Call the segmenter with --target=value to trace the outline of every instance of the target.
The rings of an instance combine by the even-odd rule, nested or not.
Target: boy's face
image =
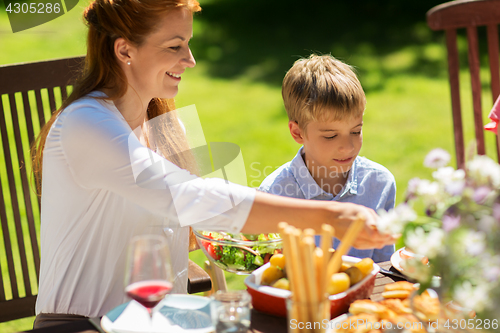
[[[305,161],[308,168],[314,178],[327,178],[341,176],[337,173],[347,173],[350,169],[362,146],[362,133],[363,115],[349,120],[335,121],[313,121],[306,125],[307,130],[307,134],[298,126],[296,122],[289,122],[290,131],[296,142],[304,145]]]

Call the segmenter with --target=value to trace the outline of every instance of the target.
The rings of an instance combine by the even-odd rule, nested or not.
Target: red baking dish
[[[252,297],[252,304],[253,308],[259,311],[277,316],[286,317],[286,310],[285,299],[290,296],[291,292],[287,290],[278,289],[260,284],[262,273],[270,264],[268,263],[255,271],[244,280],[245,284]],[[379,265],[375,264],[371,273],[367,275],[364,279],[344,292],[329,297],[331,304],[331,318],[336,317],[348,311],[350,304],[356,300],[369,298],[373,291],[376,276],[380,269]],[[362,259],[348,256],[343,256],[343,262],[353,264]]]

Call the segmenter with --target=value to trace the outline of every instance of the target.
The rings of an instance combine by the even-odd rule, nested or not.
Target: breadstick
[[[354,242],[360,231],[361,231],[365,224],[366,219],[364,215],[358,214],[356,219],[350,226],[343,238],[338,249],[334,253],[328,264],[327,271],[327,276],[329,277],[338,272],[341,266],[342,262],[342,256],[346,254]]]
[[[321,248],[323,255],[323,262],[322,266],[323,268],[323,273],[320,278],[319,285],[319,291],[320,295],[324,295],[326,292],[326,282],[329,276],[324,274],[328,273],[326,269],[331,256],[329,249],[331,248],[334,235],[335,231],[333,227],[327,224],[323,224],[321,234]]]
[[[294,287],[294,276],[292,266],[290,259],[291,258],[290,251],[290,237],[285,231],[289,224],[285,222],[279,222],[278,225],[283,244],[282,249],[283,249],[283,253],[287,259],[285,262],[286,269],[288,278],[290,282],[290,288],[293,293]],[[298,323],[300,319],[297,312],[297,308],[293,307],[291,310],[289,316],[290,320],[296,319]],[[294,332],[299,332],[298,328],[291,330]]]
[[[309,313],[309,319],[313,322],[319,322],[322,320],[318,320],[318,315],[317,311],[314,307],[314,305],[318,304],[318,289],[316,283],[316,271],[314,265],[314,251],[315,245],[314,238],[310,236],[305,236],[302,241],[302,249],[304,268],[304,274],[305,278],[308,301],[312,307],[308,309]]]
[[[289,237],[289,249],[290,260],[287,259],[286,262],[290,262],[292,267],[292,272],[290,273],[294,275],[293,281],[294,280],[292,291],[293,300],[297,305],[307,303],[307,296],[305,286],[304,275],[302,264],[300,260],[300,251],[299,251],[301,231],[292,226],[288,226],[285,230],[285,234]],[[297,314],[298,318],[298,322],[304,322],[304,323],[308,321],[308,315],[306,310],[302,307],[298,307]],[[303,330],[308,332],[310,330]]]
[[[309,236],[313,237],[315,236],[315,232],[314,229],[310,228],[306,228],[305,230],[304,228],[302,235],[303,237],[307,237]]]

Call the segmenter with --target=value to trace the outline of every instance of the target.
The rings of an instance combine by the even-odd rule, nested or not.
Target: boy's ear
[[[297,143],[302,144],[304,143],[304,132],[301,130],[296,121],[289,121],[289,124],[288,122],[290,132],[293,138]]]

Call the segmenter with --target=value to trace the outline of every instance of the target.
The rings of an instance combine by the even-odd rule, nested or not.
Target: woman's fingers
[[[354,243],[353,246],[359,249],[377,248],[381,248],[387,245],[394,244],[396,239],[393,235],[388,235],[379,233],[376,227],[378,216],[375,211],[369,208],[361,206],[358,206],[359,212],[363,214],[366,218],[365,227],[362,229]]]

